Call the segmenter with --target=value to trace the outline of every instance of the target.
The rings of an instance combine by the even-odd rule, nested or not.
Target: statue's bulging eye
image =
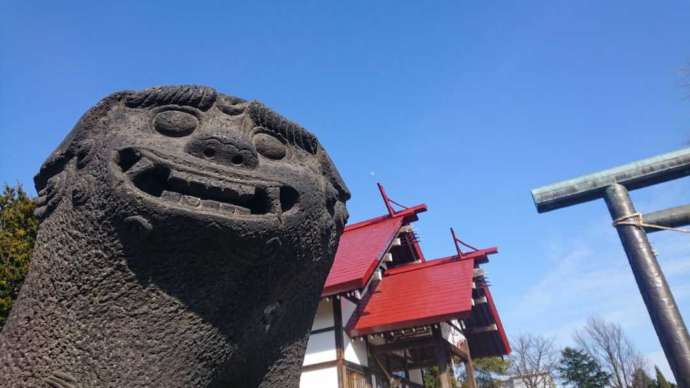
[[[185,136],[193,132],[199,124],[199,120],[192,114],[178,110],[169,110],[158,113],[155,117],[153,123],[156,130],[164,135],[176,137]]]
[[[268,158],[276,160],[282,159],[286,154],[286,145],[280,140],[274,136],[266,133],[257,133],[254,137],[254,141],[256,149],[260,154]]]

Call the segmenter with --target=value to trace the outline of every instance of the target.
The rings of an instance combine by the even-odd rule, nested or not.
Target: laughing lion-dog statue
[[[347,217],[345,203],[351,195],[328,155],[313,134],[257,102],[224,95],[204,86],[161,86],[137,92],[127,91],[111,94],[88,111],[44,164],[35,178],[38,195],[36,213],[41,222],[29,272],[0,338],[0,387],[115,387],[297,387],[311,323]]]

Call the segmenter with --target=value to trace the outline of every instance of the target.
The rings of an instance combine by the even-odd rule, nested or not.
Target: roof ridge
[[[460,254],[427,260],[425,262],[405,264],[391,269],[385,272],[384,276],[391,276],[436,266],[448,263],[479,259],[488,255],[491,254],[497,253],[497,247],[491,247],[484,249],[480,249],[476,251],[465,253],[461,255]]]
[[[392,276],[396,275],[420,270],[454,262],[459,262],[459,255],[429,260],[422,262],[418,262],[405,264],[388,270],[384,274],[384,276]]]
[[[345,226],[344,231],[345,232],[358,229],[364,227],[382,222],[387,220],[404,217],[417,214],[417,213],[427,211],[427,205],[422,203],[397,212],[392,216],[387,214],[367,219],[351,224]]]

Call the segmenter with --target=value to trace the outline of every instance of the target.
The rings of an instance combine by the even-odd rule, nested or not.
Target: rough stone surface
[[[114,93],[89,110],[44,164],[35,179],[39,194],[37,214],[42,219],[30,271],[14,308],[0,336],[0,387],[297,387],[308,334],[321,291],[347,217],[345,203],[350,194],[324,150],[313,135],[258,103],[220,94],[211,88],[198,86],[172,86]]]

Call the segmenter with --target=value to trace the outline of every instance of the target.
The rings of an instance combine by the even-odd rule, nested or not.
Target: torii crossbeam
[[[627,191],[649,186],[690,175],[690,147],[677,151],[642,160],[577,178],[564,181],[532,190],[533,199],[539,213],[550,211],[601,198],[605,200],[627,256],[641,294],[660,342],[678,385],[682,387],[690,387],[690,337],[672,294],[647,237],[646,233],[657,230],[667,229],[690,224],[690,206],[683,206],[643,215],[637,213]]]

